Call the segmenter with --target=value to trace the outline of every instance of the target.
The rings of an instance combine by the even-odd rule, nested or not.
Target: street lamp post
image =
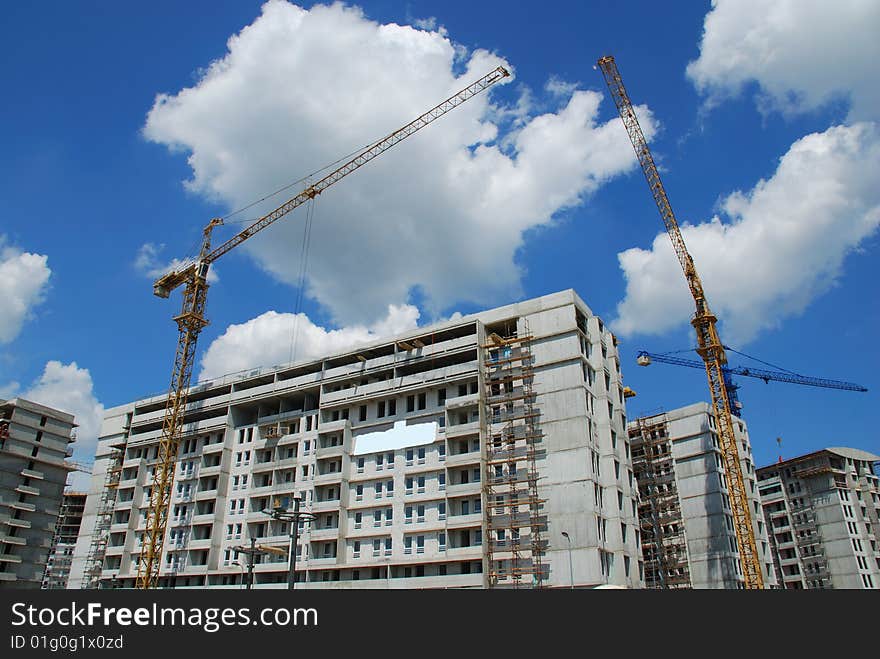
[[[289,567],[288,572],[288,589],[294,589],[295,585],[295,567],[297,555],[297,548],[298,532],[300,513],[300,505],[301,503],[299,498],[294,498],[294,504],[293,515],[290,524],[290,542],[288,554]]]
[[[250,541],[251,543],[248,564],[247,589],[249,590],[253,587],[254,579],[253,572],[254,568],[254,564],[256,556],[256,539],[252,537]]]
[[[279,506],[271,510],[263,510],[262,512],[270,516],[275,520],[289,522],[291,526],[289,535],[290,541],[288,556],[289,565],[288,568],[288,589],[292,590],[295,586],[295,577],[296,549],[298,537],[298,528],[300,520],[308,522],[317,518],[311,513],[300,511],[301,500],[294,496],[293,501],[294,506],[293,511],[289,511]]]
[[[244,546],[237,546],[233,548],[237,559],[237,564],[241,567],[242,573],[242,584],[244,587],[245,581],[244,571],[245,567],[240,563],[239,555],[246,555],[248,559],[247,562],[247,576],[246,587],[249,591],[252,588],[254,580],[253,573],[256,556],[266,553],[262,547],[256,547],[256,538],[251,538],[249,548]]]
[[[568,533],[562,530],[561,534],[568,542],[568,555],[569,561],[570,583],[570,588],[574,589],[573,569],[572,554],[572,544],[571,539]]]
[[[241,572],[241,576],[240,589],[243,589],[245,586],[245,567],[240,561],[236,561],[231,564],[236,565],[240,568]]]

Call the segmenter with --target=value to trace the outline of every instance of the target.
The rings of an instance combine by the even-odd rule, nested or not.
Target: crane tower
[[[716,326],[717,319],[710,309],[701,281],[685,243],[656,166],[613,57],[606,56],[599,59],[598,63],[627,132],[683,271],[696,308],[692,323],[697,335],[697,351],[703,361],[708,380],[717,426],[718,439],[726,473],[735,530],[746,589],[763,589],[763,579],[732,419],[731,406],[725,381],[726,354]]]

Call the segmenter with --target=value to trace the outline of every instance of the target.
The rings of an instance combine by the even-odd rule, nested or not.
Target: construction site
[[[356,589],[474,588],[497,589],[585,588],[672,589],[880,588],[878,455],[838,447],[758,469],[733,375],[861,392],[859,385],[765,370],[732,368],[705,291],[614,57],[604,56],[597,63],[648,185],[638,192],[654,201],[692,298],[696,361],[642,352],[638,363],[664,362],[703,370],[709,387],[704,401],[629,419],[625,403],[637,394],[623,383],[629,361],[611,330],[572,288],[424,326],[321,356],[193,382],[199,336],[208,323],[206,309],[211,268],[222,257],[391,149],[511,74],[500,66],[354,156],[215,247],[212,234],[225,218],[205,224],[197,257],[156,278],[152,291],[162,299],[182,288],[182,307],[174,317],[178,338],[168,391],[105,409],[87,494],[60,496],[70,464],[63,462],[75,420],[15,399],[4,403],[0,582],[73,589],[137,588]],[[52,550],[52,558],[23,567],[35,546]],[[41,509],[30,500],[48,493],[60,502]]]

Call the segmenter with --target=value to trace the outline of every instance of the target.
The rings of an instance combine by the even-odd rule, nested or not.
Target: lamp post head
[[[566,531],[562,531],[561,534],[564,537],[569,540],[570,540],[570,536],[569,535]]]

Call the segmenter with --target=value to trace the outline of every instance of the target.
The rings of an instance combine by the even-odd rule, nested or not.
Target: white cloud
[[[431,17],[419,19],[414,19],[412,22],[413,26],[423,30],[430,31],[435,31],[438,25],[436,17]]]
[[[0,400],[7,400],[15,397],[20,389],[20,383],[17,381],[12,381],[7,383],[0,386]]]
[[[156,279],[173,270],[179,270],[190,264],[190,260],[175,258],[168,262],[159,261],[159,255],[165,248],[164,244],[145,243],[138,250],[134,263],[134,267],[143,274],[152,279]],[[207,279],[209,283],[215,283],[220,280],[213,265],[208,273]]]
[[[388,304],[404,305],[418,288],[432,317],[459,301],[487,305],[519,294],[522,271],[513,259],[527,229],[551,223],[555,213],[579,203],[610,178],[635,167],[634,153],[618,120],[596,123],[601,94],[574,90],[557,112],[530,117],[521,125],[513,125],[488,94],[481,94],[326,192],[317,200],[306,293],[327,307],[335,324],[373,323],[384,314]],[[359,9],[337,4],[305,9],[277,0],[265,4],[261,16],[228,41],[228,54],[211,65],[197,84],[176,94],[159,94],[143,129],[148,139],[186,153],[193,173],[187,188],[236,208],[398,127],[503,62],[499,57],[481,50],[463,54],[443,31],[372,22]],[[269,273],[294,286],[298,280],[305,208],[299,210],[241,246]],[[645,110],[642,125],[650,137],[656,127]]]
[[[31,386],[28,390],[20,394],[22,398],[74,415],[77,425],[77,440],[74,446],[74,460],[81,462],[89,462],[93,461],[104,410],[103,406],[94,396],[92,379],[88,369],[78,367],[76,363],[63,364],[59,361],[53,360],[46,363],[43,373]]]
[[[707,95],[710,106],[729,96],[739,94],[747,84],[754,81],[760,86],[762,111],[777,110],[787,113],[813,110],[836,98],[850,98],[850,120],[877,119],[880,114],[880,88],[876,67],[880,57],[880,40],[877,35],[880,24],[880,4],[875,0],[782,0],[712,0],[712,10],[706,15],[699,57],[688,65],[687,74],[701,92]]]
[[[230,325],[223,334],[212,342],[202,357],[200,379],[207,379],[230,373],[262,366],[273,366],[290,362],[292,354],[295,361],[323,356],[415,328],[420,314],[417,308],[411,305],[388,305],[386,316],[370,326],[357,325],[335,329],[328,329],[315,324],[304,314],[281,313],[269,311],[242,324]],[[290,349],[295,336],[295,351]]]
[[[839,126],[803,137],[792,145],[769,180],[760,180],[749,193],[734,192],[721,205],[726,222],[715,216],[710,222],[683,227],[682,232],[704,284],[712,308],[723,321],[723,337],[732,344],[744,344],[762,330],[776,326],[784,318],[801,313],[814,298],[831,288],[846,256],[880,226],[880,131],[874,123],[860,123],[850,126]],[[627,281],[626,296],[617,309],[616,331],[622,334],[659,333],[688,322],[694,306],[666,233],[657,234],[650,250],[632,248],[617,255]]]
[[[0,299],[2,306],[0,313],[0,344],[12,342],[19,334],[25,321],[30,317],[33,308],[44,300],[51,272],[47,264],[48,256],[26,252],[8,245],[6,237],[0,234]]]
[[[552,76],[545,84],[545,91],[546,91],[553,96],[562,97],[568,97],[576,91],[578,83],[564,81],[556,76]]]

